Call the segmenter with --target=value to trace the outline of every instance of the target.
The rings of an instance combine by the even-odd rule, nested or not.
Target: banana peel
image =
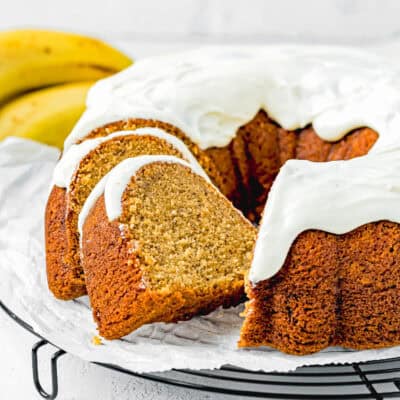
[[[39,88],[63,83],[96,80],[117,72],[127,67],[132,63],[131,59],[124,54],[99,40],[75,34],[54,31],[34,30],[18,30],[14,31],[0,32],[0,104],[22,93]]]
[[[16,136],[38,141],[46,144],[62,148],[65,138],[70,132],[85,109],[85,102],[87,93],[94,81],[84,82],[71,83],[38,90],[24,95],[10,102],[0,109],[0,141],[8,136]]]
[[[0,141],[8,136],[18,136],[38,141],[61,148],[65,139],[85,109],[86,95],[91,85],[97,80],[115,73],[131,65],[132,60],[124,54],[99,40],[75,34],[54,31],[36,30],[17,30],[0,33]]]

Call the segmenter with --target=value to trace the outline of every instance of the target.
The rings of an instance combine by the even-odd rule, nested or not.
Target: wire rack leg
[[[38,350],[45,345],[50,344],[45,340],[41,340],[32,347],[32,365],[33,379],[35,387],[39,394],[44,398],[50,400],[55,400],[58,394],[58,386],[57,363],[58,359],[65,354],[65,351],[59,350],[54,353],[51,358],[51,375],[52,389],[50,393],[45,390],[40,382],[39,374],[38,361]]]

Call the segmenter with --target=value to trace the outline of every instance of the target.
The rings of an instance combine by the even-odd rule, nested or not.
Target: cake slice
[[[120,338],[144,324],[155,322],[172,322],[188,319],[195,315],[208,313],[220,306],[228,307],[239,303],[243,297],[244,275],[249,267],[257,230],[231,204],[216,188],[202,177],[197,169],[181,159],[170,156],[141,156],[124,160],[100,181],[87,199],[79,218],[79,226],[82,231],[82,259],[87,288],[94,317],[101,335],[108,339]]]
[[[101,178],[105,175],[118,163],[127,158],[145,154],[165,154],[180,157],[199,166],[198,162],[186,145],[178,138],[158,128],[146,127],[141,129],[115,132],[105,137],[86,140],[79,144],[73,146],[63,155],[54,172],[54,185],[47,203],[45,224],[47,277],[49,288],[57,298],[67,300],[75,298],[86,294],[86,290],[83,272],[80,262],[80,252],[78,226],[78,216],[84,203],[92,190]],[[217,179],[217,172],[212,168],[205,154],[199,157],[199,162]]]

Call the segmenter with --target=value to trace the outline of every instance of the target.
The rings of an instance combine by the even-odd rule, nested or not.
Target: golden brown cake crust
[[[250,300],[246,305],[246,318],[242,327],[239,347],[271,346],[289,354],[302,355],[319,351],[329,346],[337,345],[354,349],[365,349],[392,346],[400,344],[400,297],[397,290],[400,285],[400,261],[399,257],[400,229],[398,224],[386,221],[382,221],[362,226],[344,235],[335,235],[318,231],[309,231],[301,233],[292,246],[283,267],[275,276],[254,285],[247,283],[246,291]]]
[[[64,258],[67,253],[67,238],[65,226],[66,203],[65,198],[65,189],[54,186],[49,197],[46,209],[45,218],[45,233],[46,255],[47,277],[49,288],[58,299],[69,300],[86,294],[86,289],[82,282],[80,274],[73,269],[66,263]]]
[[[315,132],[311,126],[297,131],[287,131],[281,128],[273,121],[267,115],[264,111],[260,111],[251,121],[242,127],[227,148],[218,149],[214,148],[206,150],[217,166],[221,169],[222,175],[228,178],[230,183],[229,189],[226,193],[226,187],[220,190],[253,222],[259,222],[270,189],[282,165],[289,159],[303,159],[313,161],[327,161],[353,158],[367,154],[370,149],[378,138],[378,133],[368,128],[359,129],[350,133],[341,140],[333,143],[323,141]]]

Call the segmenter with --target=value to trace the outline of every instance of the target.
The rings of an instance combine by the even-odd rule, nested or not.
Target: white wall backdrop
[[[309,40],[342,43],[356,42],[360,44],[375,42],[397,36],[400,31],[400,0],[394,0],[67,0],[1,0],[0,29],[18,27],[40,27],[64,29],[99,34],[109,39],[120,40],[130,37],[136,40],[151,41],[155,38],[159,41],[193,40],[208,41],[249,41],[294,40],[298,41]]]

